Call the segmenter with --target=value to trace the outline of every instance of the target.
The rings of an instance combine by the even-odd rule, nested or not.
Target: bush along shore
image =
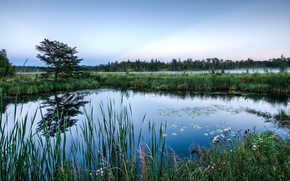
[[[230,136],[231,130],[225,130],[211,139],[212,145],[207,148],[194,145],[190,146],[191,157],[181,157],[170,148],[166,147],[166,137],[162,137],[162,126],[158,126],[153,122],[148,122],[149,132],[146,137],[147,142],[143,141],[144,135],[142,130],[135,130],[132,118],[131,108],[122,105],[116,112],[115,102],[111,101],[108,105],[100,104],[101,114],[97,119],[93,117],[93,108],[88,110],[84,109],[85,121],[74,130],[67,127],[65,117],[56,114],[59,123],[55,126],[50,125],[50,120],[42,120],[43,129],[34,130],[33,126],[36,122],[36,116],[34,116],[29,124],[27,115],[21,120],[14,115],[12,122],[8,120],[8,116],[0,116],[0,141],[1,153],[0,180],[103,180],[191,180],[290,180],[290,139],[281,137],[271,131],[259,132],[249,129],[235,131],[237,136]],[[141,122],[144,123],[145,116]],[[15,105],[15,115],[17,110]]]
[[[190,74],[185,72],[181,74],[177,73],[170,74],[154,73],[141,73],[137,72],[133,73],[126,72],[128,73],[86,73],[82,78],[61,78],[57,81],[54,81],[52,76],[48,77],[40,74],[25,74],[19,75],[15,78],[6,79],[0,80],[0,89],[5,96],[41,93],[42,92],[49,92],[59,90],[71,90],[95,88],[99,86],[113,86],[120,87],[122,86],[140,88],[146,88],[159,91],[172,90],[183,90],[206,91],[229,91],[229,93],[236,95],[240,95],[240,91],[246,91],[260,93],[290,93],[290,76],[287,72],[281,73],[244,73],[240,74],[218,73]]]

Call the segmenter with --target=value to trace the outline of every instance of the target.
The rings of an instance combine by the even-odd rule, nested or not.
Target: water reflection
[[[14,96],[12,97],[8,96],[4,97],[0,97],[0,113],[2,113],[2,114],[6,112],[7,108],[10,106],[15,106],[11,104],[24,104],[31,101],[34,102],[38,101],[36,100],[41,96],[39,95],[33,95],[35,96],[30,95],[28,96],[14,97]],[[47,97],[47,94],[43,94],[42,96]]]
[[[17,102],[22,103],[24,108],[30,112],[29,114],[33,116],[35,108],[40,106],[43,113],[43,120],[39,113],[36,116],[39,121],[32,129],[39,129],[43,135],[46,124],[50,136],[55,136],[57,130],[65,131],[71,126],[72,136],[77,136],[77,128],[76,123],[80,125],[86,120],[82,110],[82,105],[86,104],[84,108],[89,111],[94,121],[101,119],[99,107],[102,101],[106,106],[109,100],[114,100],[118,103],[122,101],[124,106],[132,107],[132,119],[134,122],[134,127],[137,132],[142,128],[142,140],[147,144],[150,140],[150,135],[146,134],[148,130],[146,123],[142,124],[143,117],[146,113],[145,121],[155,121],[157,126],[157,133],[162,127],[162,136],[166,136],[166,145],[172,148],[178,153],[185,155],[189,154],[189,147],[193,141],[202,146],[208,146],[213,138],[224,130],[229,128],[233,129],[230,136],[236,136],[238,130],[252,128],[256,127],[258,131],[265,129],[274,130],[278,134],[285,132],[272,122],[265,122],[264,116],[258,117],[265,114],[254,114],[268,112],[272,115],[276,114],[279,109],[289,110],[288,95],[255,94],[243,92],[241,96],[229,95],[228,92],[206,92],[184,91],[153,91],[148,89],[102,88],[101,89],[80,91],[76,92],[65,92],[53,94],[44,94],[33,96],[17,98]],[[15,99],[2,98],[6,101],[3,107],[6,111],[5,115],[13,115]],[[120,111],[118,106],[113,108],[116,112]],[[16,117],[24,117],[20,113]],[[29,116],[28,120],[32,119]],[[87,104],[91,100],[90,104]],[[64,126],[65,121],[67,122]]]
[[[60,128],[61,132],[63,132],[67,130],[67,128],[74,126],[78,120],[79,119],[72,118],[83,113],[80,111],[80,107],[88,103],[88,101],[84,101],[84,97],[88,94],[86,93],[67,93],[65,94],[56,94],[53,96],[48,97],[44,100],[43,100],[41,104],[41,108],[46,108],[47,113],[43,116],[43,117],[38,123],[38,127],[37,129],[43,133],[41,134],[45,134],[45,128],[46,126],[48,133],[49,131],[50,136],[55,136],[55,134]]]
[[[228,94],[228,92],[218,91],[220,92],[207,92],[185,91],[153,91],[149,89],[136,89],[116,88],[115,91],[121,91],[122,95],[128,99],[131,95],[132,94],[138,94],[145,95],[151,93],[152,93],[159,96],[164,96],[175,99],[189,99],[199,98],[205,100],[211,100],[209,99],[216,100],[216,99],[227,102],[235,100],[238,96]],[[239,98],[247,100],[251,100],[255,102],[262,101],[264,101],[273,105],[280,104],[284,106],[288,106],[290,97],[288,94],[259,94],[255,93],[243,92],[241,97]]]
[[[5,101],[6,102],[2,101],[0,105],[0,115],[6,111],[7,107],[10,103],[11,102]]]
[[[228,94],[228,92],[221,92],[223,91],[215,92],[207,92],[185,91],[154,91],[149,89],[127,88],[116,88],[113,87],[109,88],[103,88],[95,90],[87,91],[80,91],[86,95],[89,95],[94,93],[97,94],[105,91],[109,91],[114,93],[121,92],[121,94],[124,98],[128,99],[135,94],[145,95],[148,94],[153,94],[157,96],[164,96],[175,99],[190,99],[199,98],[205,100],[214,100],[218,99],[219,100],[228,102],[229,101],[235,100],[238,96]],[[279,104],[284,106],[288,106],[290,97],[288,94],[260,94],[245,92],[243,92],[240,98],[247,100],[251,100],[255,102],[264,101],[273,105]],[[27,96],[19,97],[17,99],[9,97],[3,98],[2,103],[0,110],[1,113],[4,113],[7,108],[8,104],[19,103],[26,103],[30,101],[35,102],[39,99],[46,99],[53,94],[42,94],[40,95],[31,95]],[[64,92],[59,92],[55,94],[61,94]],[[63,94],[68,94],[67,92]],[[73,93],[68,93],[71,94]]]

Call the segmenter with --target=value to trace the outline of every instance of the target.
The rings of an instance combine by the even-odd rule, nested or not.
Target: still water
[[[63,92],[18,98],[3,98],[2,117],[3,119],[8,117],[9,123],[7,129],[13,125],[13,120],[21,120],[26,114],[29,122],[35,116],[35,121],[31,128],[35,130],[41,130],[44,125],[44,121],[55,120],[55,111],[67,118],[69,127],[73,133],[86,119],[84,112],[84,108],[91,114],[92,109],[93,118],[97,120],[101,116],[100,105],[102,103],[106,106],[109,101],[114,102],[114,110],[119,111],[121,106],[131,106],[132,110],[132,119],[137,133],[142,127],[143,139],[145,143],[148,141],[148,121],[155,122],[158,128],[163,130],[162,136],[165,137],[167,146],[172,148],[176,153],[186,156],[190,154],[189,148],[193,143],[203,146],[209,146],[213,137],[219,134],[225,129],[232,129],[230,136],[235,137],[238,133],[239,129],[243,130],[247,129],[261,131],[270,130],[274,131],[282,136],[288,136],[290,131],[284,128],[280,128],[275,124],[248,111],[249,109],[262,112],[266,112],[271,115],[278,113],[278,109],[282,109],[289,113],[289,95],[264,95],[245,93],[241,96],[230,95],[225,92],[192,92],[188,91],[184,92],[177,91],[165,92],[152,92],[148,90],[102,88],[95,90],[87,90],[71,92]],[[48,123],[51,131],[51,136],[54,136],[54,130],[61,124],[57,121]],[[15,102],[17,110],[14,116]],[[142,123],[145,114],[145,120],[143,124]]]

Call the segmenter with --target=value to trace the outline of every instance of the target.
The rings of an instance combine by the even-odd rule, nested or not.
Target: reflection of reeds
[[[280,109],[277,115],[276,113],[274,116],[274,120],[276,124],[280,127],[282,127],[288,129],[290,133],[290,115],[288,115],[285,111],[285,110]]]

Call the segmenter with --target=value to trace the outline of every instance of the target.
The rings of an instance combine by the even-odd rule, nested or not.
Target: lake
[[[35,121],[32,127],[33,131],[42,130],[44,125],[43,120],[50,121],[49,126],[51,132],[51,136],[54,136],[54,131],[60,122],[49,120],[57,120],[54,113],[57,111],[67,118],[70,130],[74,136],[78,128],[86,120],[84,109],[91,113],[91,109],[93,119],[99,119],[101,114],[100,103],[107,107],[109,101],[115,102],[113,107],[116,112],[120,111],[122,106],[131,106],[132,112],[132,119],[137,132],[142,128],[143,137],[142,140],[147,144],[149,140],[148,131],[149,133],[148,122],[155,122],[157,126],[156,130],[163,130],[162,135],[166,140],[166,145],[174,150],[180,155],[189,156],[190,152],[189,148],[193,144],[204,146],[209,146],[213,137],[221,133],[224,129],[231,130],[230,134],[233,138],[238,136],[242,136],[245,129],[261,131],[267,130],[271,130],[282,136],[288,136],[290,131],[284,128],[280,128],[272,122],[268,122],[266,118],[259,116],[252,112],[264,112],[272,115],[278,113],[278,109],[283,109],[289,112],[289,95],[275,95],[244,93],[240,96],[229,95],[227,92],[199,92],[187,91],[153,92],[149,90],[129,89],[102,88],[94,90],[86,90],[70,92],[60,92],[53,94],[44,94],[19,98],[17,100],[13,97],[3,99],[2,115],[2,119],[8,117],[9,123],[6,129],[10,129],[13,125],[14,116],[20,121],[26,114],[29,122],[35,115]],[[15,102],[17,102],[16,110],[16,114],[14,115]],[[145,114],[145,120],[143,124],[142,123]],[[239,128],[243,131],[238,132]]]

